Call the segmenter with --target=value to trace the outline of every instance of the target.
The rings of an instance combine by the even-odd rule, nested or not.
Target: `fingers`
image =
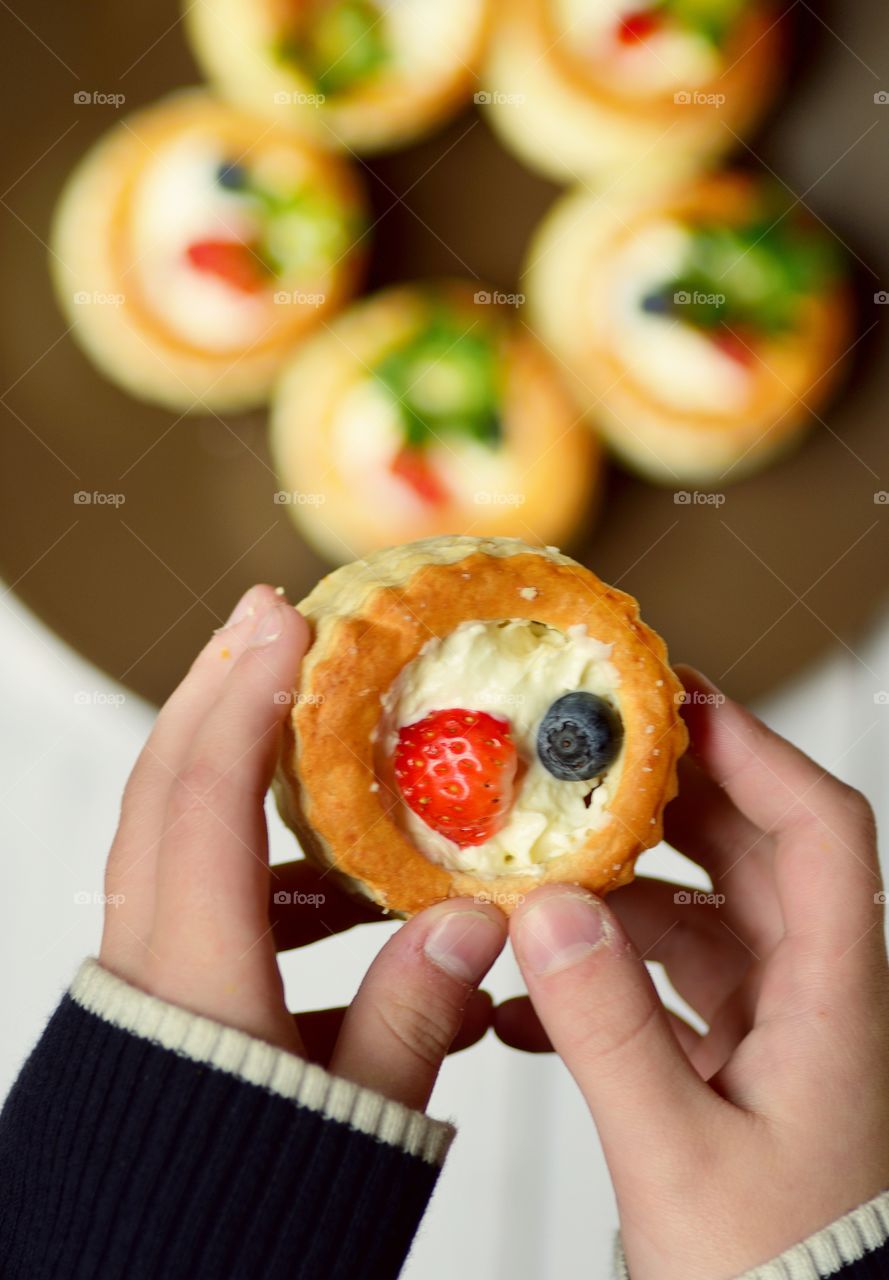
[[[861,814],[861,797],[769,728],[750,711],[722,695],[706,677],[689,667],[677,668],[689,697],[682,710],[689,730],[691,749],[697,761],[755,826],[768,833],[780,834],[822,826],[828,830],[837,826],[841,837],[857,835]]]
[[[270,867],[271,892],[270,897],[270,914],[276,950],[282,951],[305,946],[313,942],[347,930],[359,924],[391,919],[370,903],[365,904],[343,892],[329,873],[319,870],[306,859]]]
[[[723,913],[759,953],[769,951],[782,935],[783,923],[772,874],[774,839],[758,829],[742,815],[725,793],[693,760],[686,756],[679,761],[679,794],[665,809],[664,833],[668,843],[706,869],[716,888],[725,894],[726,901]]]
[[[776,734],[744,708],[719,694],[705,677],[688,667],[680,671],[690,698],[683,708],[696,760],[750,821],[777,838],[774,875],[786,932],[808,937],[837,954],[877,923],[879,917],[874,895],[880,888],[873,817],[865,800]]]
[[[505,1001],[498,1005],[494,1011],[493,1020],[494,1029],[499,1039],[508,1046],[530,1053],[546,1053],[553,1052],[553,1046],[528,996],[518,996]]]
[[[195,934],[200,921],[218,934],[221,925],[232,947],[238,946],[238,916],[251,923],[260,918],[268,926],[266,844],[263,802],[276,756],[280,726],[289,708],[280,695],[292,688],[298,665],[307,644],[307,624],[290,606],[278,603],[257,623],[247,645],[209,711],[193,736],[168,795],[165,834],[160,848],[157,914],[160,923]],[[217,913],[223,909],[224,926]]]
[[[694,1071],[677,1040],[646,969],[629,942],[613,912],[598,899],[578,889],[555,885],[534,891],[511,917],[510,930],[513,946],[542,1026],[577,1082],[591,1110],[619,1193],[640,1151],[667,1171],[675,1160],[687,1158],[690,1135],[714,1121],[714,1106],[724,1106]]]
[[[277,752],[280,725],[289,708],[281,692],[291,690],[307,639],[306,623],[290,606],[277,602],[253,627],[244,649],[192,739],[169,791],[164,834],[159,851],[156,904],[151,946],[167,987],[165,998],[188,1005],[188,991],[201,986],[208,1015],[269,1038],[269,1019],[274,1016],[276,1037],[295,1038],[293,1025],[284,1008],[268,917],[267,841],[263,801]],[[175,958],[175,964],[163,965],[167,956]]]
[[[329,1064],[339,1037],[347,1010],[343,1007],[305,1012],[292,1015],[305,1050],[305,1057],[325,1067]],[[470,993],[465,1009],[461,1026],[450,1046],[449,1053],[455,1053],[476,1043],[483,1037],[492,1023],[493,1003],[490,994],[481,990],[475,990]]]
[[[237,604],[225,627],[210,638],[186,676],[164,705],[130,775],[124,795],[119,825],[106,867],[106,893],[124,899],[118,910],[108,915],[102,953],[122,972],[126,967],[125,955],[136,947],[141,958],[154,915],[156,856],[164,826],[168,793],[194,735],[247,644],[256,618],[279,601],[273,587],[257,586],[250,589]]]
[[[442,1061],[459,1032],[470,995],[502,950],[507,934],[505,918],[496,908],[466,899],[456,899],[431,908],[410,920],[387,942],[371,966],[346,1016],[330,1065],[330,1071],[415,1108],[425,1108]]]
[[[715,880],[732,873],[736,867],[743,866],[771,851],[774,842],[739,811],[721,787],[709,777],[696,762],[687,755],[680,759],[678,766],[679,793],[665,809],[665,837],[671,845],[707,869]]]
[[[266,584],[253,587],[239,600],[225,626],[210,638],[179,685],[161,709],[129,780],[122,811],[121,826],[125,833],[128,821],[138,825],[142,836],[146,835],[146,808],[151,807],[157,837],[163,829],[166,797],[171,783],[180,769],[193,737],[213,706],[238,659],[250,643],[256,621],[282,602],[274,589]]]
[[[724,922],[720,914],[726,909],[708,900],[712,895],[701,894],[701,902],[696,892],[675,884],[640,876],[633,883],[609,895],[609,904],[642,959],[663,963],[676,992],[707,1022],[742,980],[754,958],[749,948]]]
[[[519,996],[506,1001],[497,1006],[493,1013],[493,1027],[499,1039],[508,1046],[530,1053],[549,1053],[555,1050],[528,996]],[[700,1050],[703,1040],[699,1032],[672,1010],[665,1009],[668,1020],[679,1043],[691,1061]],[[698,1074],[705,1078],[704,1072],[696,1067]],[[721,1056],[720,1063],[725,1060]]]

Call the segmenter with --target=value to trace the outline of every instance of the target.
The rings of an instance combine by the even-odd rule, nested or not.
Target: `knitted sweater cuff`
[[[735,1280],[826,1280],[829,1276],[840,1280],[884,1280],[889,1274],[889,1189],[790,1248],[779,1256],[738,1276]],[[614,1280],[631,1280],[618,1233],[615,1241]]]
[[[95,959],[85,959],[70,989],[70,997],[82,1008],[121,1029],[197,1062],[214,1068],[398,1148],[433,1165],[441,1165],[455,1134],[454,1127],[329,1073],[321,1067],[236,1030],[145,993],[103,968]]]
[[[0,1116],[0,1254],[4,1280],[220,1280],[322,1280],[352,1280],[360,1274],[394,1280],[404,1262],[454,1133],[454,1129],[260,1041],[148,995],[88,960],[58,1007],[16,1082]]]

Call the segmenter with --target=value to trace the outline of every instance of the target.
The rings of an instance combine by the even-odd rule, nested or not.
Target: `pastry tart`
[[[58,299],[84,349],[108,376],[139,397],[185,412],[243,408],[264,402],[283,358],[300,338],[355,291],[360,273],[365,220],[363,194],[352,170],[344,162],[221,102],[201,90],[179,92],[115,125],[88,153],[69,178],[56,212],[52,236],[52,265]]]
[[[392,912],[407,915],[454,895],[476,896],[510,911],[538,884],[570,881],[602,894],[633,879],[636,856],[662,838],[662,809],[676,792],[676,763],[687,742],[679,710],[683,689],[668,665],[664,642],[640,621],[636,602],[553,548],[540,549],[516,540],[443,537],[387,549],[329,574],[299,606],[314,631],[287,727],[275,785],[278,806],[310,859],[334,872],[348,888]]]
[[[360,153],[389,149],[418,138],[460,110],[475,88],[491,0],[291,0],[201,0],[184,6],[184,24],[197,60],[219,91],[236,104],[307,134],[325,147],[344,147]]]
[[[853,338],[850,293],[835,240],[773,184],[740,172],[723,172],[662,194],[603,202],[579,191],[559,200],[530,245],[525,281],[532,324],[571,372],[573,392],[613,451],[631,468],[659,483],[725,484],[764,465],[796,444],[833,388]]]
[[[513,0],[499,7],[483,74],[487,117],[505,145],[530,167],[558,181],[584,180],[611,184],[619,179],[646,186],[688,175],[736,144],[757,122],[774,93],[781,68],[783,44],[775,5],[761,0]]]
[[[493,302],[495,295],[456,281],[390,288],[357,303],[301,346],[283,373],[274,397],[270,424],[272,453],[284,502],[304,536],[327,558],[338,563],[396,543],[453,532],[522,537],[530,542],[561,543],[590,524],[601,472],[600,448],[582,422],[554,364],[511,307]]]

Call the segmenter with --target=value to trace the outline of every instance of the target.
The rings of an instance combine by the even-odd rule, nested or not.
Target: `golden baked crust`
[[[753,130],[774,96],[780,80],[785,42],[783,27],[769,4],[749,3],[720,54],[718,71],[704,83],[654,88],[642,83],[636,93],[618,81],[608,60],[598,67],[585,49],[578,50],[554,18],[554,0],[511,0],[497,9],[482,80],[490,98],[486,112],[503,143],[533,169],[558,181],[577,181],[581,175],[606,182],[609,202],[616,182],[645,190],[701,172]]]
[[[476,0],[467,7],[467,21],[460,14],[449,42],[442,46],[453,54],[437,75],[388,76],[326,98],[307,74],[276,55],[283,34],[291,28],[297,8],[290,0],[202,0],[183,4],[184,27],[198,63],[223,95],[243,108],[272,119],[328,148],[341,148],[360,153],[382,152],[406,144],[444,123],[468,100],[477,82],[476,69],[488,34],[491,0]],[[448,5],[441,5],[441,16],[448,14]]]
[[[662,839],[662,809],[676,792],[676,763],[688,741],[679,708],[683,688],[669,667],[664,642],[640,621],[635,599],[601,582],[592,572],[552,549],[538,549],[512,539],[436,538],[385,551],[329,574],[300,605],[314,632],[287,727],[275,787],[280,813],[297,835],[308,858],[335,872],[348,887],[395,913],[408,915],[447,897],[469,895],[493,902],[508,913],[533,887],[550,882],[571,882],[602,894],[632,879],[637,855]],[[444,638],[466,619],[534,619],[563,631],[582,624],[590,636],[613,646],[610,660],[621,677],[616,696],[624,728],[623,765],[613,798],[607,804],[611,819],[578,850],[543,863],[540,875],[524,874],[485,879],[431,862],[413,846],[396,821],[401,802],[374,771],[374,739],[381,713],[380,698],[429,638]]]
[[[238,156],[256,158],[272,154],[288,156],[295,174],[309,175],[340,202],[345,212],[361,217],[365,203],[359,179],[345,162],[224,103],[201,89],[184,89],[142,109],[112,127],[81,159],[66,183],[53,218],[51,266],[57,298],[72,327],[73,334],[104,374],[136,396],[187,412],[248,408],[265,402],[275,375],[297,340],[354,294],[363,270],[365,251],[350,252],[302,289],[311,303],[276,304],[276,291],[269,287],[265,301],[268,324],[258,339],[247,347],[209,349],[189,343],[169,330],[142,292],[131,234],[134,192],[147,160],[180,135],[190,133],[219,140]],[[120,305],[78,305],[79,296],[119,296]]]
[[[848,285],[840,278],[821,294],[804,299],[797,332],[761,340],[750,369],[751,393],[743,408],[727,404],[722,412],[676,407],[655,396],[612,346],[612,333],[605,323],[596,332],[589,317],[610,314],[615,287],[611,267],[621,247],[647,223],[662,220],[710,221],[737,227],[763,207],[764,183],[749,174],[726,170],[658,194],[627,193],[604,204],[579,189],[559,200],[540,226],[528,251],[525,281],[533,326],[565,363],[576,399],[609,446],[624,462],[653,481],[674,486],[677,482],[727,483],[749,473],[791,448],[811,424],[814,411],[829,397],[843,371],[842,358],[852,338],[852,304]]]
[[[560,369],[509,306],[493,304],[491,294],[465,281],[445,280],[385,289],[354,304],[298,347],[277,383],[269,422],[270,446],[282,491],[315,496],[316,503],[291,503],[287,510],[306,538],[329,560],[340,563],[397,543],[445,535],[456,530],[488,537],[520,537],[534,543],[570,545],[579,526],[588,532],[594,519],[603,470],[601,445],[578,417],[577,406],[564,387]],[[337,460],[339,410],[355,384],[428,319],[431,298],[444,302],[470,333],[492,332],[503,368],[502,441],[490,451],[513,479],[505,485],[521,503],[479,502],[477,491],[454,492],[447,502],[422,509],[400,508],[379,498],[371,479],[347,473]],[[474,490],[483,490],[488,481],[473,474]]]

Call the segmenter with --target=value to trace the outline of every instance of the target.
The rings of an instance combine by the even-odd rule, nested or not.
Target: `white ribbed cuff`
[[[455,1134],[454,1127],[327,1072],[323,1068],[248,1035],[143,992],[102,967],[94,958],[84,960],[68,994],[84,1009],[119,1028],[200,1063],[206,1064],[346,1125],[434,1165],[441,1165]]]
[[[889,1238],[889,1190],[887,1190],[786,1251],[774,1259],[738,1276],[735,1280],[824,1280],[883,1245]],[[615,1241],[614,1268],[615,1280],[630,1280],[619,1234]]]

